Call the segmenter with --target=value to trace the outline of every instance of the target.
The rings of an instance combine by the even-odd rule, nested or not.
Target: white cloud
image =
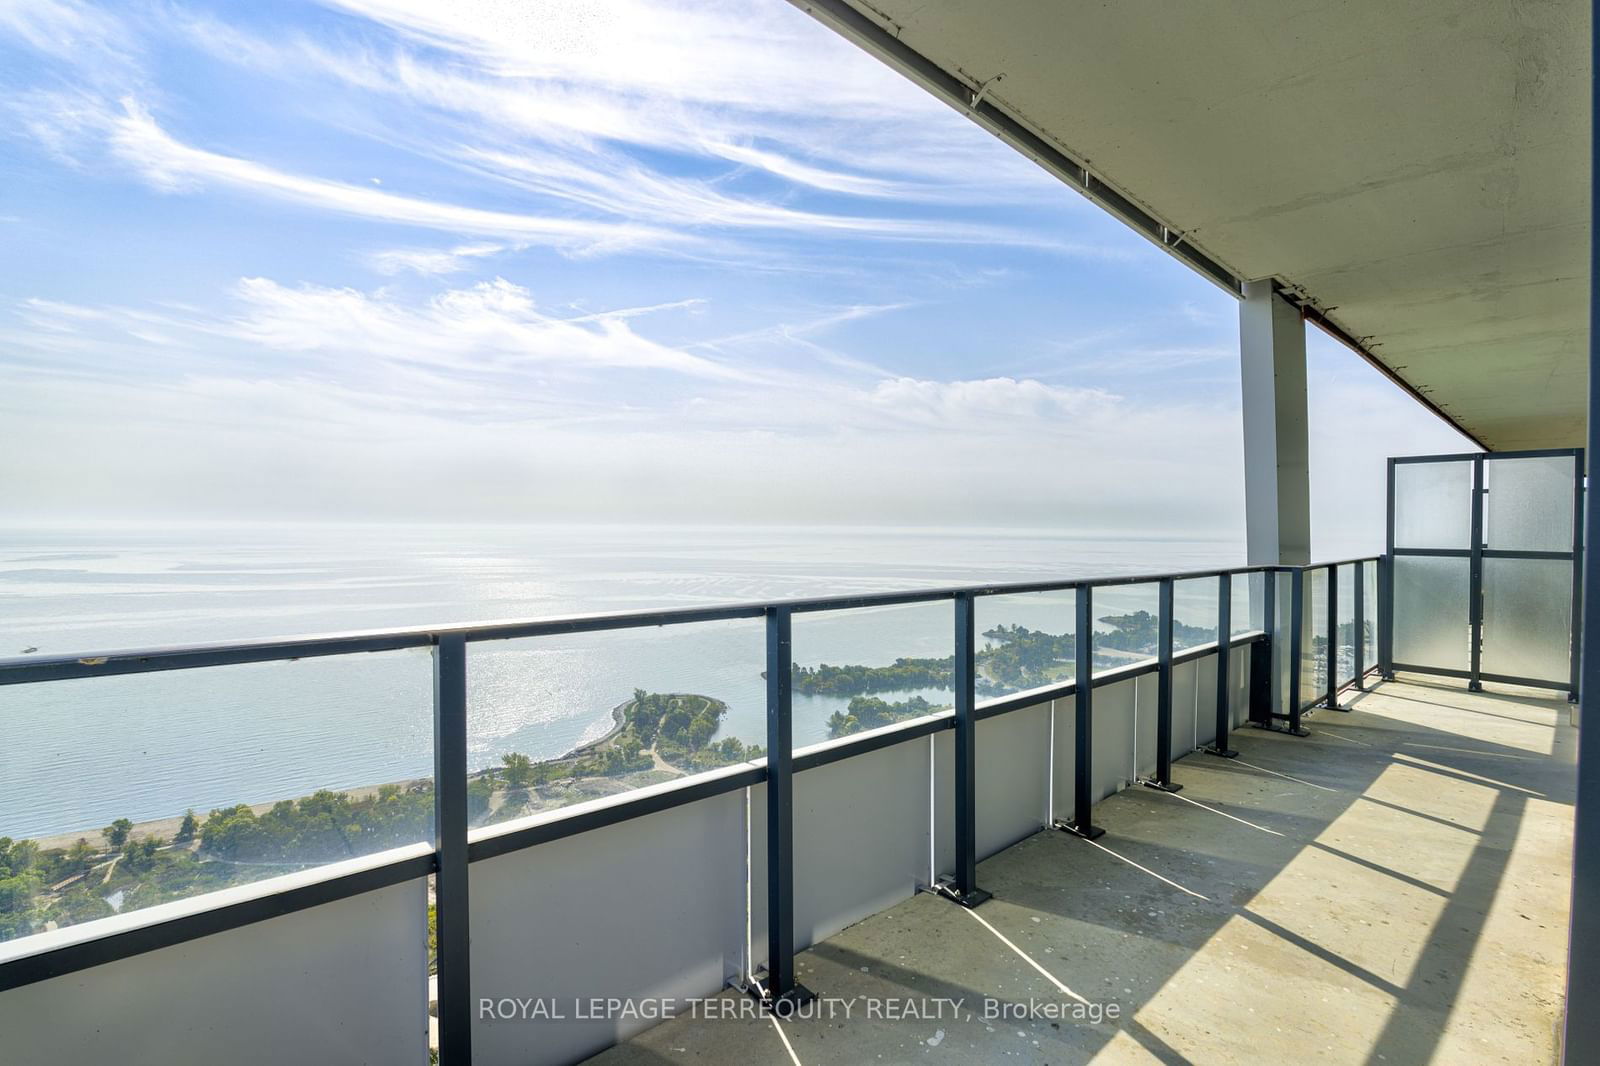
[[[1064,423],[1106,411],[1117,403],[1116,398],[1102,389],[1049,386],[1035,380],[1017,380],[1006,377],[949,382],[929,381],[903,377],[879,382],[867,399],[871,406],[925,424],[969,427],[986,425],[997,427],[1019,421]]]
[[[422,3],[329,0],[329,5],[395,31],[400,39],[351,48],[301,37],[267,43],[209,18],[182,17],[174,25],[191,40],[222,58],[291,78],[313,73],[461,120],[455,140],[483,147],[532,140],[581,155],[606,144],[649,148],[755,168],[797,185],[854,196],[940,202],[1019,202],[1062,187],[1031,163],[994,143],[989,135],[950,116],[946,108],[858,50],[782,4],[547,3],[473,0],[444,8]]]
[[[652,227],[503,212],[413,198],[369,188],[288,173],[263,164],[186,145],[166,133],[137,101],[124,97],[121,112],[106,115],[107,135],[112,152],[158,188],[180,192],[211,183],[250,191],[297,204],[343,214],[453,232],[486,235],[548,244],[574,250],[593,251],[672,243],[681,238]]]
[[[369,254],[365,259],[379,273],[394,275],[409,271],[424,275],[444,275],[469,269],[480,259],[492,257],[508,250],[507,246],[495,243],[461,244],[447,249],[407,248],[384,249]]]
[[[261,277],[241,279],[235,290],[236,310],[223,315],[176,315],[137,308],[93,307],[36,299],[23,302],[17,316],[30,330],[0,332],[20,350],[40,348],[92,358],[103,351],[107,370],[125,361],[129,345],[152,332],[181,349],[193,350],[212,377],[224,363],[232,374],[260,373],[261,360],[237,351],[239,341],[262,350],[317,358],[293,368],[348,382],[370,381],[399,367],[428,369],[399,383],[423,402],[455,374],[470,391],[481,390],[489,409],[530,388],[524,378],[550,369],[664,372],[693,379],[731,382],[752,380],[745,370],[645,338],[628,321],[649,314],[696,308],[703,301],[693,300],[559,316],[540,311],[529,290],[502,279],[439,292],[420,302],[404,302],[385,292],[309,285],[289,286]],[[144,353],[166,363],[167,372],[186,369],[178,353],[165,350]],[[489,394],[505,389],[507,381],[517,381],[510,395],[495,403]]]

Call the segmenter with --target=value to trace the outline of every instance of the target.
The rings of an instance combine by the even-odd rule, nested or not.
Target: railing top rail
[[[367,630],[217,643],[205,643],[68,654],[0,657],[0,686],[79,678],[110,676],[432,647],[441,637],[458,635],[470,642],[514,639],[756,618],[775,608],[807,613],[936,602],[961,596],[996,596],[1123,586],[1170,580],[1201,579],[1258,572],[1317,568],[1331,564],[1320,563],[1306,568],[1264,565],[1214,568],[1177,572],[1086,577],[1050,581],[998,583],[679,608],[569,615],[436,626]]]

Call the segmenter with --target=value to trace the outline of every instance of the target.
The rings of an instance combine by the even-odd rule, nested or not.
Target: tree
[[[134,824],[128,818],[119,818],[105,828],[102,832],[111,846],[120,848],[127,841]]]
[[[126,868],[132,870],[147,870],[154,866],[156,854],[163,842],[158,838],[153,836],[140,840],[128,840],[123,847],[123,861]]]
[[[82,872],[87,871],[92,863],[95,851],[85,838],[80,838],[68,849],[66,857],[68,866],[75,872]]]
[[[39,849],[31,840],[14,842],[8,837],[0,837],[0,940],[31,933],[36,914],[34,898],[38,888],[38,871],[34,868]]]
[[[199,823],[192,808],[186,812],[174,838],[174,844],[187,844],[195,838],[199,828]]]
[[[526,789],[532,777],[533,764],[531,758],[525,754],[514,752],[508,752],[502,756],[503,767],[501,774],[509,789]]]

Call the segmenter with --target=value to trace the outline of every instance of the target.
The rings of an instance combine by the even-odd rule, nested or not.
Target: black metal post
[[[1485,490],[1484,485],[1484,461],[1481,454],[1473,458],[1472,492],[1469,606],[1470,640],[1470,668],[1469,691],[1482,691],[1481,660],[1483,613],[1482,590],[1483,564],[1483,518]]]
[[[1582,602],[1584,564],[1583,521],[1585,489],[1585,452],[1580,448],[1574,458],[1574,515],[1572,553],[1571,631],[1569,702],[1578,703],[1580,691],[1580,670],[1584,612]]]
[[[1282,697],[1282,680],[1277,669],[1278,655],[1278,635],[1276,631],[1277,597],[1277,573],[1273,570],[1264,570],[1263,575],[1264,598],[1263,607],[1263,630],[1266,634],[1270,666],[1267,676],[1270,708],[1266,720],[1256,724],[1270,727],[1274,716],[1279,714]]]
[[[470,982],[470,923],[468,901],[469,881],[467,839],[468,817],[466,651],[463,635],[440,635],[433,649],[434,701],[434,845],[437,855],[435,902],[438,989],[437,997],[440,1061],[448,1066],[466,1066],[472,1061],[472,1006]]]
[[[1395,543],[1395,459],[1391,457],[1387,463],[1386,551],[1379,563],[1378,577],[1379,609],[1378,662],[1380,677],[1388,682],[1394,680],[1393,657]]]
[[[1092,739],[1093,614],[1092,587],[1085,585],[1076,590],[1075,673],[1075,756],[1074,805],[1073,821],[1061,827],[1086,839],[1094,839],[1104,834],[1104,829],[1092,825]]]
[[[1308,736],[1310,732],[1301,726],[1301,664],[1303,655],[1304,619],[1304,570],[1296,567],[1291,573],[1290,617],[1288,621],[1290,639],[1289,644],[1289,706],[1288,710],[1289,720],[1288,733],[1298,736]]]
[[[1365,654],[1366,615],[1365,592],[1365,561],[1358,561],[1353,564],[1353,676],[1353,687],[1358,691],[1365,691],[1364,677],[1366,669]]]
[[[1324,704],[1329,710],[1340,711],[1349,710],[1338,705],[1338,651],[1339,647],[1338,628],[1338,566],[1331,565],[1327,567],[1327,596],[1326,689]]]
[[[1182,786],[1171,782],[1172,714],[1172,670],[1174,607],[1174,581],[1170,578],[1163,578],[1158,585],[1158,664],[1157,777],[1143,782],[1146,786],[1169,792],[1179,791]]]
[[[763,1004],[781,1016],[792,1013],[795,1007],[815,999],[812,993],[794,979],[793,871],[792,674],[792,612],[788,606],[775,606],[766,609],[767,711],[767,858],[768,956],[766,980],[759,990]]]
[[[1219,574],[1218,590],[1217,667],[1215,736],[1213,743],[1203,749],[1205,753],[1227,758],[1236,757],[1238,753],[1228,747],[1231,718],[1232,687],[1231,683],[1232,635],[1231,609],[1232,595],[1230,573]]]
[[[966,907],[977,907],[992,896],[976,886],[975,766],[976,640],[975,601],[972,592],[962,592],[955,597],[954,688],[955,723],[954,750],[954,778],[956,867],[954,879],[939,886],[942,893]]]

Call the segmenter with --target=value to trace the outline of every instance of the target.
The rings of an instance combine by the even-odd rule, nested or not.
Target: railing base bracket
[[[817,1000],[817,995],[797,981],[787,992],[775,997],[765,983],[767,976],[764,972],[743,989],[755,998],[765,1010],[780,1018],[791,1018],[800,1008]]]
[[[1268,722],[1251,722],[1250,724],[1256,728],[1298,737],[1306,737],[1310,736],[1310,731],[1303,727],[1297,728],[1282,726]]]
[[[980,888],[974,888],[964,893],[960,892],[952,881],[945,879],[938,882],[934,889],[937,894],[968,909],[974,909],[992,898],[992,893]]]
[[[1146,779],[1139,781],[1143,786],[1160,791],[1171,793],[1175,793],[1182,790],[1183,785],[1171,782],[1162,782],[1157,780]]]
[[[1073,823],[1057,822],[1055,827],[1060,830],[1083,839],[1092,840],[1104,835],[1105,831],[1102,827],[1091,825],[1081,827]]]
[[[1230,749],[1222,749],[1214,745],[1208,745],[1201,749],[1203,753],[1223,758],[1237,758],[1240,752]]]

